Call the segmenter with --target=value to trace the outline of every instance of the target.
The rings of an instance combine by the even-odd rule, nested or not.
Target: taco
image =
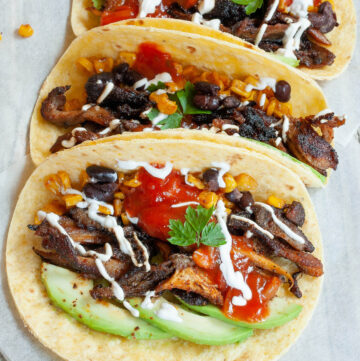
[[[314,78],[320,80],[333,78],[343,72],[349,63],[355,46],[356,32],[356,16],[352,0],[213,0],[162,0],[153,2],[133,0],[102,0],[98,1],[84,0],[73,0],[71,20],[73,30],[76,35],[97,26],[117,22],[175,30],[209,36],[269,53],[287,63],[300,68]]]
[[[195,140],[172,140],[134,139],[130,141],[118,140],[92,146],[78,147],[52,155],[35,170],[22,191],[11,222],[6,249],[6,269],[11,292],[23,321],[36,338],[55,353],[67,360],[137,359],[156,360],[221,360],[225,358],[260,361],[277,359],[297,338],[311,316],[319,295],[323,271],[320,234],[314,209],[305,187],[295,173],[266,157],[246,149]]]
[[[106,28],[95,28],[75,40],[60,60],[43,85],[32,117],[30,135],[30,148],[33,161],[38,164],[50,154],[66,148],[70,148],[85,141],[116,137],[143,132],[145,137],[186,137],[210,140],[247,148],[264,154],[291,168],[310,186],[323,186],[329,169],[336,169],[338,161],[336,153],[331,144],[333,137],[333,128],[343,124],[345,119],[336,116],[328,109],[324,95],[315,82],[281,63],[274,62],[258,53],[246,48],[238,48],[226,43],[192,34],[111,24]]]

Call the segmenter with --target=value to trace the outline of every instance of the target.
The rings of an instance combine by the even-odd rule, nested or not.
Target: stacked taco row
[[[225,359],[274,360],[285,352],[303,330],[316,305],[324,272],[321,237],[315,211],[305,186],[322,187],[338,164],[338,157],[333,145],[334,129],[345,124],[345,117],[337,115],[329,108],[321,88],[305,74],[244,43],[224,35],[208,33],[200,26],[167,19],[140,19],[93,28],[75,39],[43,84],[31,119],[30,132],[30,156],[37,167],[21,192],[9,230],[6,253],[6,267],[11,292],[23,321],[43,344],[64,359],[172,359],[180,360]],[[338,30],[337,15],[342,13],[328,2],[318,2],[303,16],[299,13],[306,2],[263,1],[240,3],[225,1],[199,2],[138,2],[73,2],[73,27],[76,17],[100,17],[102,24],[116,21],[121,11],[123,19],[137,18],[137,11],[159,11],[159,17],[188,19],[201,15],[201,24],[218,23],[224,33],[246,28],[249,33],[263,35],[262,39],[239,37],[281,54],[281,43],[272,35],[277,28],[287,35],[297,22],[310,21],[294,54],[303,66],[307,50],[317,57],[315,49],[333,59],[332,53],[313,41]]]

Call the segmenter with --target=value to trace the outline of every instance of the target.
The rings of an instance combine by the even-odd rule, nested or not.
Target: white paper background
[[[28,156],[28,123],[41,83],[73,38],[69,23],[70,0],[55,1],[45,0],[0,0],[0,32],[3,32],[3,39],[0,43],[0,191],[0,242],[2,251],[1,255],[0,302],[0,352],[8,361],[44,361],[57,359],[30,336],[20,321],[9,296],[4,269],[4,254],[7,229],[18,193],[33,168]],[[324,286],[321,300],[309,325],[299,340],[281,360],[286,361],[301,361],[305,360],[318,361],[360,361],[360,171],[360,139],[356,133],[360,117],[360,46],[358,46],[355,56],[347,72],[338,79],[322,84],[331,106],[338,114],[348,114],[348,125],[337,132],[337,142],[347,146],[337,146],[341,165],[333,175],[327,188],[323,190],[312,190],[311,194],[314,201],[323,235],[326,262]],[[35,30],[34,37],[27,39],[22,39],[15,34],[21,23],[30,23]]]

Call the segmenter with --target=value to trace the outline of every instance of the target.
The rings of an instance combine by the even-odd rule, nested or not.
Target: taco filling
[[[157,326],[171,332],[167,323],[181,324],[186,330],[186,322],[182,318],[180,302],[186,304],[187,308],[196,307],[197,312],[210,313],[212,317],[248,327],[269,328],[275,324],[266,325],[266,321],[271,315],[271,304],[280,291],[293,293],[295,299],[303,296],[297,281],[302,274],[318,277],[324,273],[321,261],[313,256],[314,247],[301,229],[305,221],[305,210],[298,200],[288,204],[274,194],[265,201],[253,198],[252,193],[257,187],[257,181],[245,173],[231,175],[229,164],[213,162],[212,167],[201,171],[193,171],[187,168],[175,169],[171,163],[159,164],[118,160],[116,170],[92,164],[82,171],[78,184],[72,185],[68,174],[63,171],[48,175],[44,181],[45,187],[54,194],[54,199],[39,210],[30,228],[38,237],[33,249],[46,262],[79,274],[86,279],[95,280],[89,295],[98,302],[110,301],[129,310],[134,317],[144,318],[151,324],[154,318],[158,320]],[[157,301],[162,304],[155,312]],[[187,317],[193,313],[186,311]]]
[[[331,45],[331,41],[327,38],[326,34],[330,33],[338,24],[332,1],[314,0],[188,0],[159,0],[155,1],[121,0],[94,1],[94,6],[86,9],[100,17],[100,24],[104,25],[118,21],[134,18],[171,18],[189,21],[231,34],[258,46],[264,50],[287,58],[288,63],[314,69],[333,64],[335,56],[327,47]]]
[[[291,84],[284,79],[261,78],[253,74],[241,79],[232,79],[220,73],[200,70],[193,65],[183,66],[172,59],[170,54],[162,51],[155,43],[141,43],[136,53],[120,52],[119,59],[107,58],[79,58],[77,62],[78,70],[90,74],[80,98],[66,99],[66,92],[70,89],[70,85],[56,87],[48,95],[41,105],[41,115],[47,121],[60,127],[71,128],[68,132],[60,136],[52,147],[50,152],[56,152],[65,148],[69,148],[88,140],[94,140],[125,132],[153,131],[180,128],[225,134],[235,137],[244,137],[268,144],[302,161],[324,175],[329,168],[336,169],[338,162],[337,155],[331,144],[334,135],[333,128],[344,124],[345,118],[336,116],[329,108],[317,114],[302,118],[292,117],[291,94]]]

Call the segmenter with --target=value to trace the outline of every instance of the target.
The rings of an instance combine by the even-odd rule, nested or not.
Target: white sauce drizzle
[[[234,129],[238,131],[239,130],[239,126],[232,124],[223,124],[222,126],[222,130],[224,131],[228,129]]]
[[[279,146],[280,142],[281,144],[282,138],[281,137],[277,137],[275,141],[276,146]]]
[[[179,171],[182,173],[180,174],[184,176],[185,183],[190,186],[194,187],[194,185],[188,181],[188,174],[190,170],[190,168],[183,168]]]
[[[287,133],[289,129],[289,120],[287,116],[285,115],[284,115],[282,131],[282,138],[285,144],[287,140]]]
[[[325,109],[321,111],[317,114],[316,114],[315,118],[325,115],[330,114],[328,113],[333,113],[333,112],[332,110],[327,108],[328,109]]]
[[[98,133],[98,134],[103,135],[108,133],[113,130],[120,124],[120,120],[118,119],[114,119],[109,123],[109,127],[106,128],[99,132]]]
[[[93,104],[86,104],[82,106],[82,111],[86,111],[92,107],[93,106],[95,105]]]
[[[155,126],[163,120],[167,118],[170,115],[159,112],[159,114],[151,121],[154,126]]]
[[[155,295],[155,291],[147,291],[145,295],[145,297],[142,303],[141,302],[141,307],[145,309],[152,309],[155,305],[155,304],[151,302],[151,297],[154,297]]]
[[[156,85],[160,82],[164,83],[168,83],[173,81],[171,76],[168,72],[164,72],[156,75],[152,80],[148,80],[147,78],[143,78],[138,81],[133,85],[134,89],[137,89],[143,86],[146,90],[150,85]]]
[[[165,179],[171,172],[173,167],[171,163],[170,162],[166,162],[165,167],[161,168],[157,168],[152,166],[148,163],[139,161],[124,161],[118,160],[117,163],[117,167],[121,170],[134,170],[140,167],[143,167],[148,173],[154,177],[162,179]]]
[[[267,88],[265,87],[270,87],[275,93],[276,89],[276,79],[268,77],[263,77],[261,78],[260,78],[257,85],[248,84],[245,89],[246,92],[249,92],[254,89],[257,90],[263,90]]]
[[[183,207],[191,205],[198,205],[199,203],[200,202],[192,201],[188,201],[190,202],[185,202],[171,205],[171,208],[176,208]]]
[[[212,162],[212,166],[216,168],[219,168],[218,181],[219,186],[220,188],[224,188],[226,187],[223,177],[230,169],[230,165],[228,163],[222,162]]]
[[[97,104],[98,104],[102,103],[111,92],[112,91],[114,87],[114,83],[112,82],[108,82],[105,87],[102,93],[98,99],[97,100]]]
[[[260,202],[255,202],[255,205],[259,205],[271,213],[272,218],[274,222],[278,225],[281,230],[285,232],[288,236],[292,238],[296,241],[302,244],[305,244],[305,240],[300,236],[294,232],[285,224],[280,220],[277,218],[272,207],[264,203]]]
[[[72,137],[68,140],[63,140],[61,143],[61,145],[65,148],[69,148],[73,147],[76,143],[75,133],[78,132],[88,131],[86,130],[88,129],[81,127],[76,127],[78,128],[74,128],[71,133],[72,135]]]
[[[221,261],[220,268],[224,276],[226,283],[231,287],[239,290],[242,292],[242,296],[237,296],[239,297],[236,302],[242,301],[244,304],[252,298],[252,294],[251,290],[248,285],[247,285],[241,272],[234,270],[232,261],[230,256],[232,245],[232,238],[229,232],[226,224],[227,216],[224,203],[220,200],[217,204],[215,215],[221,228],[226,241],[226,244],[219,246],[220,257]]]
[[[251,225],[252,225],[258,230],[272,239],[275,237],[268,231],[259,226],[257,223],[245,217],[234,215],[232,215],[231,218],[237,219],[241,221],[245,222]]]
[[[131,314],[135,317],[139,317],[139,311],[132,306],[130,304],[128,301],[124,300],[123,303],[124,307],[128,309]]]
[[[131,223],[136,225],[137,223],[138,225],[139,218],[137,217],[130,217],[128,213],[126,213],[127,217]]]
[[[264,35],[268,25],[266,22],[270,21],[272,18],[279,4],[279,0],[275,0],[272,5],[269,11],[264,20],[265,23],[261,25],[260,29],[258,33],[255,41],[255,45],[258,46],[258,45],[261,41]]]
[[[248,230],[245,234],[246,238],[250,239],[253,235],[253,233],[252,232]]]
[[[140,7],[139,11],[138,18],[144,18],[149,14],[151,14],[155,12],[157,6],[160,5],[162,0],[140,0]]]
[[[308,8],[314,4],[313,0],[293,0],[291,5],[289,7],[289,12],[294,15],[296,16],[303,17],[307,17],[308,13]]]
[[[215,6],[215,0],[202,0],[199,5],[198,8],[199,13],[202,15],[203,15],[211,11],[212,11]]]
[[[219,19],[213,19],[208,21],[204,19],[202,15],[199,13],[197,12],[193,14],[192,19],[191,21],[195,23],[195,24],[202,25],[209,27],[216,30],[219,30],[221,24],[221,20]]]
[[[160,307],[160,308],[156,313],[157,316],[162,319],[166,320],[180,323],[183,322],[183,321],[179,315],[177,309],[172,305],[166,302],[163,302]]]
[[[264,106],[267,98],[265,93],[264,92],[261,96],[259,105],[262,107]]]
[[[268,24],[264,23],[263,23],[260,28],[257,34],[255,41],[255,45],[258,46],[260,42],[261,42],[264,35],[268,26]]]

